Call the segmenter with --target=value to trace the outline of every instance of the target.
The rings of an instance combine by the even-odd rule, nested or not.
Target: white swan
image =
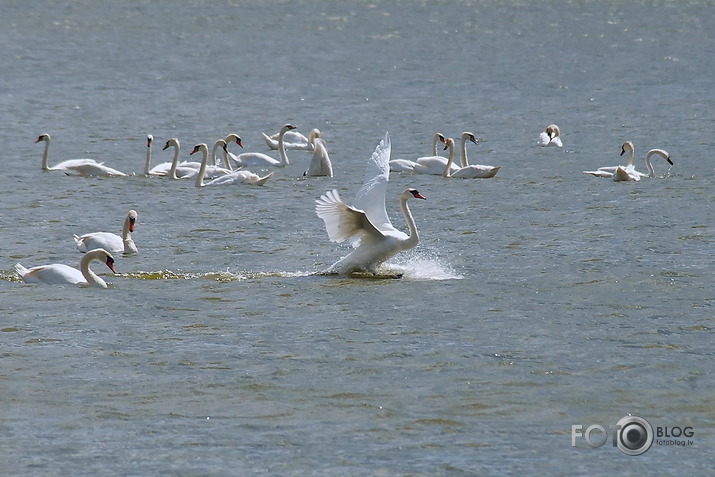
[[[151,171],[152,153],[152,149],[153,137],[150,133],[147,137],[147,149],[145,163],[144,175],[149,177]]]
[[[102,249],[96,249],[89,252],[83,256],[80,262],[80,270],[68,266],[63,264],[54,264],[38,266],[27,269],[18,262],[14,267],[16,272],[20,279],[27,283],[62,284],[66,284],[84,286],[93,286],[103,288],[107,288],[106,282],[92,271],[89,267],[91,261],[96,260],[104,262],[114,274],[114,259],[110,253]]]
[[[150,174],[152,175],[167,176],[172,179],[192,179],[196,177],[202,162],[186,161],[179,162],[180,144],[179,140],[175,138],[171,138],[166,143],[163,149],[165,150],[170,147],[174,147],[173,161],[160,164],[151,169]],[[231,170],[216,165],[216,151],[221,145],[223,140],[219,140],[214,143],[211,155],[212,160],[212,164],[207,166],[205,173],[205,177],[212,178],[231,173]]]
[[[208,146],[204,143],[200,143],[195,146],[190,155],[200,151],[203,153],[203,159],[196,178],[195,186],[200,187],[216,185],[241,184],[263,185],[271,177],[273,173],[261,177],[256,174],[246,170],[239,170],[218,177],[209,182],[204,183],[204,178],[208,160]],[[226,148],[226,144],[224,140],[220,140],[216,143],[223,143],[222,147]]]
[[[52,137],[48,134],[41,134],[35,141],[35,143],[41,142],[45,142],[45,147],[42,162],[42,170],[49,171],[61,171],[68,175],[91,176],[127,176],[122,172],[104,165],[103,163],[99,163],[92,159],[73,159],[64,161],[52,167],[49,166],[49,148]]]
[[[321,132],[316,127],[309,132],[309,136],[306,138],[303,134],[296,131],[288,131],[284,136],[283,142],[286,149],[305,150],[311,152],[314,150],[314,140],[321,137]],[[269,136],[262,132],[262,135],[266,143],[271,150],[275,150],[279,149],[279,142],[280,132]]]
[[[627,141],[622,144],[621,156],[628,152],[629,154],[626,166],[610,166],[602,167],[594,171],[583,171],[583,173],[599,177],[611,178],[615,181],[623,181],[625,182],[638,181],[643,177],[655,177],[655,173],[652,164],[652,155],[659,155],[665,159],[669,164],[674,165],[668,153],[661,149],[651,149],[646,155],[645,162],[649,173],[646,174],[636,171],[634,166],[635,150],[632,141]]]
[[[389,176],[389,161],[391,146],[389,134],[386,133],[369,160],[365,172],[363,184],[350,207],[342,201],[337,190],[329,191],[316,200],[315,212],[324,221],[326,230],[331,241],[338,242],[349,241],[355,249],[350,254],[333,264],[326,272],[348,274],[355,272],[367,272],[375,274],[382,263],[398,253],[415,247],[419,242],[419,237],[415,223],[407,203],[411,198],[426,199],[416,189],[407,189],[400,195],[400,207],[409,228],[409,235],[394,228],[386,212],[385,198]]]
[[[232,164],[232,160],[235,160],[236,156],[228,151],[228,147],[223,148],[223,166],[230,170],[233,170]],[[227,145],[234,142],[242,148],[243,148],[242,139],[236,134],[232,133],[227,135],[224,139]]]
[[[280,157],[280,161],[262,153],[243,153],[231,158],[239,166],[273,167],[283,167],[288,165],[289,163],[284,142],[284,137],[287,132],[297,127],[290,124],[286,124],[281,129],[278,139],[279,145],[278,149]]]
[[[539,138],[537,144],[540,146],[555,146],[560,148],[563,146],[562,142],[560,138],[560,131],[559,127],[555,124],[550,124],[545,131],[540,133]]]
[[[481,165],[470,165],[468,161],[467,152],[467,141],[473,142],[474,144],[478,144],[478,141],[472,132],[463,132],[461,136],[460,162],[462,167],[457,170],[449,170],[445,167],[442,175],[445,177],[472,178],[490,178],[496,175],[501,166]],[[450,156],[449,163],[453,162],[453,157],[454,139],[450,142],[448,138],[445,149],[450,148]]]
[[[331,161],[329,157],[325,141],[321,138],[315,138],[314,149],[309,168],[304,172],[304,176],[324,176],[333,177],[333,170]]]
[[[414,172],[414,169],[418,162],[413,161],[406,159],[395,159],[390,161],[390,172]],[[424,167],[427,167],[429,159],[428,158],[440,157],[437,151],[437,142],[445,143],[445,136],[441,133],[437,133],[433,136],[431,156],[425,156],[422,158],[422,173],[426,173]],[[445,161],[442,165],[446,164],[446,159]],[[439,159],[435,159],[436,161],[440,161]]]
[[[73,235],[76,246],[80,252],[101,248],[113,253],[122,253],[126,255],[138,253],[138,250],[132,238],[131,234],[134,230],[135,224],[138,216],[136,210],[130,210],[125,218],[121,236],[112,233],[104,232],[98,232],[86,234],[81,236]]]

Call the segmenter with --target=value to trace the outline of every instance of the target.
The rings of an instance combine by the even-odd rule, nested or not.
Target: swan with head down
[[[539,138],[537,144],[544,147],[549,146],[555,146],[561,148],[563,145],[560,136],[560,131],[559,127],[555,124],[551,124],[547,126],[545,131],[540,133]]]
[[[346,241],[350,242],[354,248],[352,252],[329,267],[326,273],[350,274],[357,272],[365,272],[376,274],[380,265],[400,252],[414,248],[419,242],[419,237],[415,222],[407,203],[411,199],[426,199],[416,189],[408,188],[400,195],[400,207],[409,229],[409,235],[395,228],[386,213],[385,200],[390,171],[389,162],[391,147],[389,133],[383,139],[376,148],[367,165],[362,186],[357,193],[352,205],[348,205],[343,202],[337,190],[329,191],[316,200],[315,214],[323,220],[330,240],[338,243]]]
[[[652,163],[652,156],[657,155],[663,158],[672,166],[673,162],[668,153],[662,149],[652,149],[647,152],[645,162],[648,173],[644,174],[636,170],[634,165],[635,149],[632,141],[627,141],[623,143],[620,155],[628,154],[627,165],[609,166],[602,167],[594,171],[583,171],[583,173],[599,177],[610,178],[617,182],[631,182],[638,181],[644,177],[655,177],[655,172]]]
[[[107,283],[100,277],[93,272],[89,267],[90,262],[96,260],[105,263],[110,270],[115,274],[114,263],[114,259],[110,253],[102,249],[94,249],[84,255],[80,262],[80,270],[76,269],[63,264],[53,264],[37,266],[27,269],[18,262],[14,267],[18,277],[26,283],[35,283],[69,285],[75,285],[85,287],[93,286],[91,287],[107,288]]]

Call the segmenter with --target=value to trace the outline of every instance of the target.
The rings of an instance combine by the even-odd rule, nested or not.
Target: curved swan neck
[[[174,154],[171,167],[169,173],[169,177],[172,179],[178,179],[176,174],[176,170],[178,165],[180,150],[180,143],[177,141],[172,141],[171,146],[175,147],[174,148]]]
[[[433,136],[432,147],[432,156],[437,156],[439,155],[437,149],[437,144],[443,136],[441,133],[437,133]]]
[[[198,144],[194,150],[195,153],[197,147],[202,152],[203,156],[202,160],[196,179],[195,183],[195,187],[204,187],[204,176],[208,161],[208,147],[204,144],[199,145]]]
[[[225,140],[221,139],[218,139],[214,144],[212,148],[211,155],[212,166],[216,166],[217,165],[216,160],[216,154],[219,146],[225,146],[226,144]]]
[[[289,165],[289,161],[287,155],[284,143],[284,137],[285,133],[290,129],[283,127],[280,132],[278,139],[278,147],[280,159],[280,165],[285,166]]]
[[[462,168],[466,167],[470,164],[468,162],[467,151],[467,140],[469,136],[466,134],[462,134],[461,139],[460,159],[460,163]]]
[[[80,263],[80,270],[88,285],[91,286],[97,286],[103,288],[107,288],[106,282],[92,271],[89,267],[90,262],[94,260],[101,260],[104,256],[104,252],[100,250],[95,250],[84,255]]]
[[[648,177],[655,177],[655,173],[654,169],[652,165],[652,159],[651,159],[654,154],[663,157],[667,161],[672,163],[670,160],[669,154],[665,151],[661,149],[651,149],[647,154],[645,159],[645,163],[648,170]]]
[[[403,248],[407,249],[415,247],[419,242],[419,236],[414,219],[409,208],[407,204],[409,197],[402,196],[400,202],[400,207],[404,217],[407,223],[409,231],[409,236],[403,243]]]
[[[449,149],[449,155],[447,163],[442,175],[447,178],[451,178],[451,169],[454,159],[455,152],[454,147],[454,140],[450,137],[447,141],[447,146]]]

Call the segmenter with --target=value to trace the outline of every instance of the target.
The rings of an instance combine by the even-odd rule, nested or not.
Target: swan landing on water
[[[366,272],[376,275],[380,265],[400,252],[414,248],[419,242],[419,237],[415,222],[406,201],[414,198],[425,199],[417,190],[409,188],[400,195],[400,207],[409,228],[409,235],[394,228],[386,212],[385,199],[390,169],[389,161],[391,149],[390,136],[386,133],[369,160],[366,168],[363,183],[350,207],[342,201],[337,190],[329,191],[316,200],[315,212],[323,220],[330,240],[338,243],[348,241],[355,248],[352,252],[332,265],[323,273],[348,274]]]

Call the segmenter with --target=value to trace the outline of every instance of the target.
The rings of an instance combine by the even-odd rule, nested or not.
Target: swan
[[[490,178],[496,175],[501,166],[479,165],[470,165],[468,161],[466,145],[468,140],[478,145],[478,139],[470,132],[462,132],[461,139],[460,159],[461,167],[457,171],[449,170],[445,167],[442,175],[445,177],[472,178]],[[451,145],[448,139],[445,149],[450,148],[450,165],[453,159],[454,140],[452,138]]]
[[[101,248],[113,253],[122,253],[126,255],[135,254],[139,252],[131,236],[138,216],[136,210],[130,210],[127,215],[124,221],[121,237],[115,234],[106,232],[99,232],[91,233],[80,236],[74,235],[74,240],[79,251],[84,252],[95,249]]]
[[[151,171],[152,151],[153,135],[149,134],[147,137],[147,149],[145,163],[144,175],[149,177]]]
[[[636,171],[633,163],[635,156],[635,149],[632,141],[627,141],[622,144],[621,156],[628,152],[629,154],[626,166],[610,166],[602,167],[594,171],[583,171],[584,173],[598,177],[602,177],[611,178],[615,181],[638,181],[643,177],[655,177],[655,173],[652,164],[652,155],[658,155],[664,158],[669,164],[674,165],[668,153],[661,149],[650,149],[646,155],[645,162],[648,170],[648,174],[646,174]]]
[[[419,237],[415,222],[406,201],[414,198],[425,199],[417,190],[409,188],[400,195],[400,207],[409,228],[409,235],[394,228],[386,212],[385,198],[389,176],[389,159],[391,151],[390,135],[386,133],[369,160],[365,172],[363,184],[357,193],[351,207],[341,200],[338,190],[329,191],[316,200],[315,212],[324,222],[329,239],[334,242],[349,241],[355,249],[348,255],[339,260],[328,269],[327,273],[349,274],[355,272],[368,272],[376,275],[379,266],[399,252],[414,248],[419,242]]]
[[[14,267],[18,276],[26,283],[63,284],[79,285],[83,287],[92,286],[103,288],[107,288],[107,283],[93,272],[89,267],[91,261],[96,260],[104,262],[113,273],[116,273],[114,266],[114,259],[110,253],[102,249],[94,249],[83,256],[80,262],[80,270],[68,266],[63,264],[54,264],[38,266],[27,269],[18,262]]]
[[[205,172],[208,160],[208,146],[204,143],[200,143],[195,146],[190,155],[200,151],[203,153],[203,159],[196,178],[195,186],[198,187],[217,185],[238,184],[242,183],[256,185],[262,185],[269,180],[273,173],[261,177],[256,174],[246,170],[238,170],[225,175],[220,176],[207,183],[204,183]],[[226,141],[220,140],[216,143],[223,143],[222,147],[226,148]]]
[[[34,143],[45,142],[45,147],[42,162],[42,170],[47,171],[61,171],[68,175],[91,176],[126,176],[126,174],[117,170],[104,165],[103,163],[99,163],[92,159],[73,159],[64,161],[52,167],[49,166],[49,148],[51,140],[51,136],[45,133],[40,135]]]
[[[309,136],[306,138],[303,134],[296,131],[289,131],[284,136],[284,145],[286,149],[305,150],[311,152],[314,150],[314,140],[321,137],[321,132],[316,127],[309,132]],[[262,132],[262,135],[266,143],[271,150],[275,150],[279,149],[279,139],[280,133],[269,136]]]
[[[262,153],[243,153],[231,158],[240,166],[274,167],[286,167],[289,163],[284,142],[284,137],[287,132],[297,127],[290,124],[287,124],[282,127],[278,137],[279,147],[278,149],[280,157],[280,161]]]
[[[331,161],[329,157],[325,141],[321,138],[315,138],[314,149],[310,165],[307,171],[304,172],[304,176],[324,176],[333,177],[333,170]]]
[[[235,160],[236,156],[228,151],[227,147],[223,149],[223,163],[226,168],[230,170],[233,170],[231,162],[231,158]],[[234,142],[243,149],[242,139],[237,134],[231,133],[224,139],[227,145]]]
[[[559,127],[555,124],[550,124],[545,131],[540,133],[539,138],[537,144],[540,146],[555,146],[561,148],[563,144],[560,138],[560,131]]]
[[[395,159],[390,161],[390,170],[393,172],[413,172],[417,162],[405,159]],[[422,158],[422,164],[426,167],[429,160],[428,158],[440,157],[437,151],[437,141],[445,143],[445,136],[441,133],[437,133],[433,136],[431,156],[426,156]],[[442,166],[446,163],[446,159],[442,164]],[[423,174],[426,169],[422,168]],[[439,159],[435,159],[435,161],[442,161]]]

